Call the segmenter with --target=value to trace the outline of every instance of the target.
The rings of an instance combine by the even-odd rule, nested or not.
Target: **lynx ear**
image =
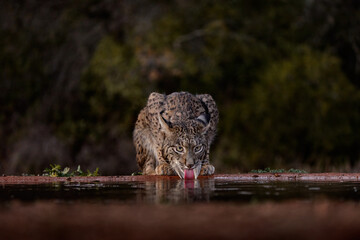
[[[162,115],[163,111],[159,113],[158,117],[161,128],[161,130],[162,130],[166,133],[170,133],[171,131],[172,126],[171,122],[170,122],[165,119],[164,118]]]
[[[147,111],[151,114],[155,114],[160,110],[161,112],[164,108],[164,106],[166,95],[164,94],[162,94],[154,92],[152,93],[151,93],[148,99],[147,104]]]
[[[205,134],[208,130],[210,127],[210,123],[209,125],[210,119],[210,115],[207,113],[203,113],[205,114],[202,114],[198,117],[195,119],[200,122],[201,122],[203,126],[202,133]]]
[[[209,114],[205,113],[203,114],[202,114],[196,118],[197,120],[204,124],[204,126],[207,126],[209,123],[210,117],[209,119]]]

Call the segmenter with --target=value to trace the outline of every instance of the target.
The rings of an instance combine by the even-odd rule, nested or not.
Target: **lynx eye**
[[[201,145],[196,146],[194,147],[194,151],[195,153],[199,153],[202,152],[204,147]]]
[[[183,153],[184,151],[184,147],[183,147],[179,145],[175,147],[175,152],[179,153]]]

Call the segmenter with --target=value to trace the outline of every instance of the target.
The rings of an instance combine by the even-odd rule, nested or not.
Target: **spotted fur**
[[[195,95],[185,92],[176,92],[169,95],[155,93],[151,93],[148,99],[147,104],[141,111],[136,122],[133,137],[136,150],[136,157],[138,165],[144,175],[178,175],[183,178],[185,169],[194,169],[195,177],[199,175],[214,175],[215,167],[209,163],[209,156],[210,146],[216,134],[216,127],[219,119],[218,112],[215,102],[209,94]]]

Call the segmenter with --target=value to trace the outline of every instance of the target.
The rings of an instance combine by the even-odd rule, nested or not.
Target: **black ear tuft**
[[[204,124],[204,126],[207,126],[209,123],[210,119],[210,115],[206,113],[202,114],[195,119]]]
[[[197,117],[197,120],[201,122],[206,126],[209,124],[211,116],[210,116],[208,107],[207,106],[200,98],[200,102],[203,107],[205,111],[205,112],[201,114],[201,115]]]
[[[163,130],[167,132],[170,131],[171,128],[173,127],[170,121],[167,121],[162,115],[164,111],[161,111],[159,114],[159,121],[161,126]]]

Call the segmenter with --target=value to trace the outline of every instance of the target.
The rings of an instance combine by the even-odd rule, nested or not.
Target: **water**
[[[31,202],[39,200],[53,200],[59,202],[93,202],[98,203],[105,202],[114,202],[160,204],[172,204],[202,202],[239,202],[246,203],[251,202],[274,201],[279,201],[295,199],[302,200],[327,199],[360,201],[360,182],[270,182],[247,182],[222,179],[209,179],[190,181],[171,179],[158,179],[150,181],[136,181],[109,183],[60,183],[29,185],[4,185],[0,186],[0,204],[16,200],[24,202]]]

